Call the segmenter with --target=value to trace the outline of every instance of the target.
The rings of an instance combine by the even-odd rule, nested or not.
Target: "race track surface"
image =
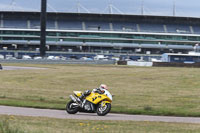
[[[115,114],[111,113],[105,116],[97,116],[97,114],[95,113],[82,113],[72,114],[74,115],[69,114],[64,110],[42,109],[29,108],[19,107],[1,106],[0,107],[0,114],[3,115],[13,115],[24,116],[43,117],[57,118],[64,119],[72,119],[91,120],[114,120],[133,121],[147,121],[166,122],[185,123],[200,123],[200,118],[196,117],[178,117],[160,116],[156,116],[138,115],[133,115],[119,114]]]
[[[33,69],[46,69],[46,68],[32,67],[28,67],[14,66],[2,66],[3,69],[1,70],[19,70],[30,69],[28,70]]]

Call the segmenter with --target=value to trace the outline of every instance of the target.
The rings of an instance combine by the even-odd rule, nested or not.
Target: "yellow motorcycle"
[[[111,108],[112,96],[109,91],[105,90],[106,91],[102,94],[96,92],[92,92],[82,101],[84,102],[80,102],[80,99],[79,99],[82,94],[82,92],[80,91],[72,91],[74,92],[74,96],[70,95],[70,99],[72,99],[67,103],[66,107],[66,111],[70,114],[74,114],[78,112],[79,112],[95,113],[96,112],[99,116],[103,116],[110,112]]]

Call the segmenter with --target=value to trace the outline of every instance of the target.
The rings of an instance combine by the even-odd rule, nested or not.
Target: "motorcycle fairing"
[[[82,93],[81,91],[73,91],[76,96],[79,97],[83,94]]]
[[[95,93],[93,92],[85,98],[87,99],[85,100],[89,101],[94,104],[97,104],[104,100],[107,100],[110,104],[112,101],[107,95],[103,94]]]

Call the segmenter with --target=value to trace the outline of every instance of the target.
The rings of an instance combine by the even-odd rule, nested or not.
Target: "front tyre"
[[[74,114],[78,112],[79,110],[79,108],[75,102],[71,100],[66,106],[66,111],[70,114]]]
[[[110,103],[106,103],[106,104],[103,108],[100,103],[97,108],[97,114],[100,116],[105,116],[106,114],[110,112],[111,108],[111,104]]]

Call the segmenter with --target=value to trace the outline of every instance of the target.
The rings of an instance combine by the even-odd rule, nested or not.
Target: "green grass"
[[[79,90],[83,91],[87,89],[93,89],[103,83],[108,85],[111,93],[115,95],[112,105],[112,112],[121,113],[139,114],[162,115],[189,116],[200,116],[200,84],[199,80],[200,74],[200,69],[196,68],[182,68],[158,67],[134,67],[124,66],[102,65],[37,65],[13,64],[20,66],[34,66],[48,68],[44,70],[24,70],[4,71],[0,71],[0,104],[5,105],[23,106],[43,108],[47,108],[64,109],[66,103],[69,99],[68,97],[72,92],[74,90]]]
[[[9,116],[11,117],[6,116],[2,117],[0,115],[1,120],[0,118],[0,133],[25,133],[20,129],[19,128],[19,127],[15,125],[13,127],[13,124],[10,124],[13,122],[10,122],[14,120],[14,116]]]
[[[32,117],[12,116],[6,116],[0,115],[0,125],[9,125],[9,128],[5,127],[2,128],[13,131],[19,131],[17,132],[9,132],[12,133],[20,133],[24,132],[29,133],[106,133],[104,132],[113,133],[199,133],[200,131],[200,124],[176,123],[153,122],[146,121],[142,122],[126,121],[97,121],[79,120],[61,119],[57,119],[41,117]],[[6,122],[8,124],[5,124],[5,120]]]

